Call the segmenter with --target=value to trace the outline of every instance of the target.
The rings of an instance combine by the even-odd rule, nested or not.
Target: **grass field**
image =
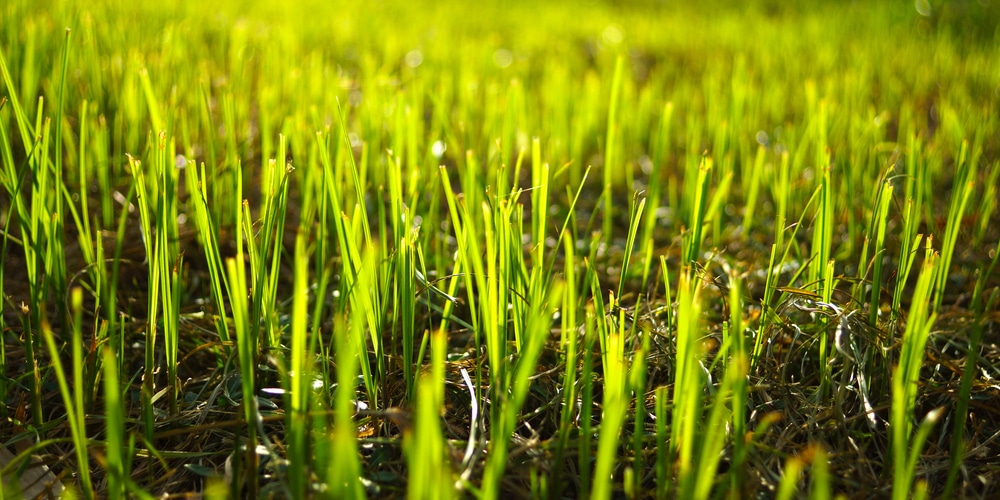
[[[9,0],[0,5],[0,331],[0,499],[58,491],[75,498],[353,498],[360,497],[723,498],[991,498],[1000,495],[1000,214],[1000,3],[989,0],[928,0],[885,2],[527,2],[254,2]]]

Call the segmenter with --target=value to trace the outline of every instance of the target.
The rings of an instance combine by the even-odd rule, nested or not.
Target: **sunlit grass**
[[[997,6],[987,2],[931,2],[869,6],[803,2],[678,5],[657,2],[425,3],[329,4],[307,0],[272,4],[11,2],[0,6],[0,207],[3,312],[0,316],[0,444],[16,456],[0,468],[15,479],[44,463],[71,492],[85,498],[147,497],[202,492],[208,497],[486,497],[828,498],[860,495],[986,497],[997,494],[996,469],[977,457],[995,455],[998,427],[984,402],[997,398],[998,159]]]

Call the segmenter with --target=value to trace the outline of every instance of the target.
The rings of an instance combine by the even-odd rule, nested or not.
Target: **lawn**
[[[1000,178],[1000,4],[993,0],[681,2],[664,1],[337,2],[7,0],[0,7],[0,462],[3,498],[52,494],[75,498],[466,498],[986,498],[1000,495]]]

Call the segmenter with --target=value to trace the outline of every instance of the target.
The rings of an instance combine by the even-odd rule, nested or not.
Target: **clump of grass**
[[[901,499],[910,496],[910,489],[915,477],[917,459],[933,425],[940,416],[940,410],[934,410],[927,415],[915,436],[912,435],[912,414],[915,408],[920,371],[923,365],[923,352],[936,318],[931,308],[932,283],[938,271],[937,257],[927,240],[926,254],[913,295],[914,305],[911,309],[903,336],[899,363],[893,375],[892,390],[893,395],[891,420],[893,455],[893,497]]]

